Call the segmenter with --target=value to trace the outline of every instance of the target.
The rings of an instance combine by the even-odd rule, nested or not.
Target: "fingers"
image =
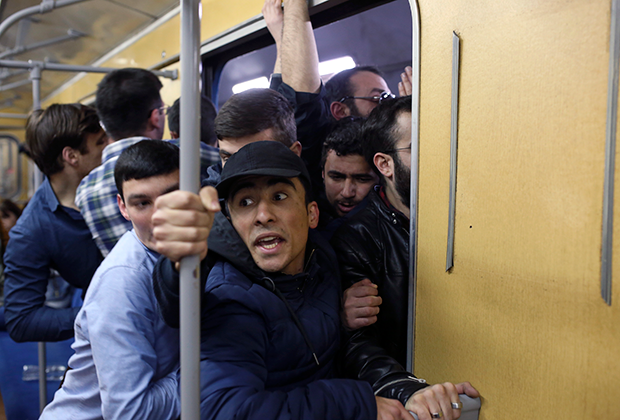
[[[204,187],[200,190],[199,194],[202,204],[208,211],[215,212],[219,212],[221,209],[218,196],[217,191],[214,187],[208,186],[209,187]]]
[[[445,420],[453,420],[459,418],[461,411],[452,408],[452,402],[459,402],[458,395],[456,386],[451,383],[446,383],[442,384],[438,384],[422,389],[411,396],[407,402],[405,408],[410,411],[414,412],[418,416],[419,420],[431,420],[439,415]]]
[[[265,0],[262,10],[263,15],[269,31],[272,36],[278,44],[281,40],[282,36],[283,18],[283,13],[281,5],[281,0]]]
[[[412,67],[407,66],[404,71],[401,75],[401,81],[398,85],[399,95],[402,96],[407,96],[412,94]]]
[[[343,301],[343,322],[347,328],[354,330],[373,324],[377,321],[377,316],[380,310],[379,306],[382,302],[381,298],[378,294],[377,286],[371,283],[368,278],[356,283],[344,292]]]
[[[155,250],[175,262],[186,256],[193,255],[199,255],[201,259],[205,257],[207,252],[207,239],[211,229],[215,212],[219,211],[219,204],[216,191],[211,186],[200,191],[200,196],[186,191],[177,191],[160,196],[155,203],[156,210],[152,216],[153,232],[153,237],[155,244]]]
[[[458,394],[465,394],[470,397],[475,398],[476,398],[480,397],[480,393],[468,382],[464,382],[455,385]]]

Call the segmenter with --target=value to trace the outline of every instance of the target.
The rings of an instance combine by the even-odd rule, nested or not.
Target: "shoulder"
[[[211,307],[219,305],[223,303],[230,303],[234,302],[242,305],[250,309],[255,312],[264,312],[266,302],[270,302],[278,299],[275,295],[263,287],[255,283],[231,264],[230,262],[219,260],[213,267],[209,273],[205,287],[206,299],[206,307]]]
[[[90,285],[87,296],[96,294],[100,289],[107,290],[117,290],[122,293],[126,293],[137,292],[141,293],[147,290],[150,295],[152,271],[158,256],[155,252],[150,252],[137,238],[133,231],[129,231],[122,236],[120,240],[104,260],[97,270]]]

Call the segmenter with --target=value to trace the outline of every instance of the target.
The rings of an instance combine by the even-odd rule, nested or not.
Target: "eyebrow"
[[[132,194],[126,198],[128,199],[126,200],[147,199],[151,199],[152,197],[148,194]],[[179,188],[179,183],[175,183],[163,191],[158,195],[162,195],[178,190]]]
[[[239,183],[233,188],[229,194],[229,198],[233,199],[232,198],[240,191],[247,188],[252,188],[256,187],[256,183],[250,180],[248,180]],[[296,188],[294,184],[289,178],[281,177],[272,177],[266,182],[269,187],[282,183],[288,185],[290,185],[296,192]]]
[[[355,178],[364,177],[369,176],[367,177],[371,177],[370,173],[364,172],[348,174],[332,170],[331,170],[326,173],[330,176],[345,176],[343,177],[349,176]]]

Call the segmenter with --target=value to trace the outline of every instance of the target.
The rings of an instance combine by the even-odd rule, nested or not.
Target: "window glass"
[[[397,0],[314,30],[319,54],[319,60],[323,62],[341,57],[350,56],[357,65],[374,65],[384,72],[386,80],[392,91],[397,93],[397,85],[400,80],[400,74],[406,65],[411,65],[412,45],[411,11],[408,0]],[[275,45],[269,46],[230,60],[223,69],[218,92],[218,109],[233,93],[233,86],[245,82],[261,78],[268,79],[273,70],[276,57]],[[325,74],[324,80],[330,76]]]

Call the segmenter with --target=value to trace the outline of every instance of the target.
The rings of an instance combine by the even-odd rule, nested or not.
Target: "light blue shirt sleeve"
[[[103,418],[111,420],[132,418],[175,419],[180,415],[180,409],[178,375],[178,366],[163,377],[157,377],[158,367],[157,341],[159,336],[156,326],[160,324],[156,307],[150,300],[152,293],[148,288],[152,282],[136,279],[145,275],[144,271],[122,266],[116,266],[103,273],[101,281],[106,283],[105,291],[89,298],[89,302],[84,309],[93,358],[96,367],[101,399]]]

